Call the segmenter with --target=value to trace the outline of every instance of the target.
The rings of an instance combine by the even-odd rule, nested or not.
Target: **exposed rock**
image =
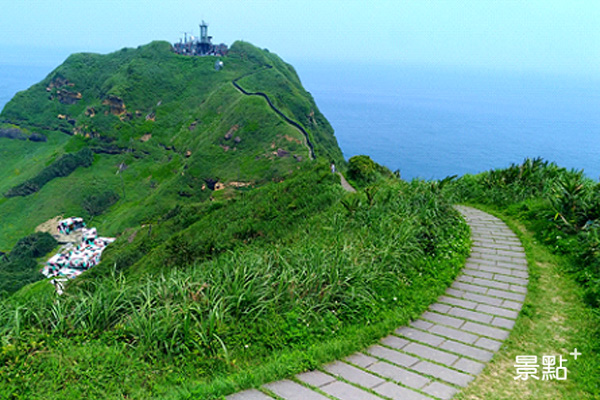
[[[146,142],[153,136],[149,133],[145,134],[140,138],[141,143],[142,142]]]
[[[188,158],[192,155],[192,152],[189,150],[188,149],[185,153],[185,157]]]
[[[189,130],[192,131],[197,127],[198,122],[196,121],[195,121],[191,123],[189,127]]]
[[[136,117],[140,117],[142,116],[142,112],[138,110],[135,111],[135,115]]]
[[[292,137],[286,134],[285,136],[284,134],[284,137],[287,141],[291,142],[295,142],[299,144],[301,144],[301,141],[299,139],[295,138]]]
[[[94,107],[88,107],[85,112],[85,115],[91,118],[92,118],[96,115],[96,111]]]
[[[77,103],[82,97],[81,93],[77,92],[73,92],[66,90],[57,90],[56,93],[56,97],[60,103],[68,105],[72,105]],[[51,100],[55,97],[51,95]]]
[[[48,91],[50,91],[55,88],[59,89],[65,86],[73,87],[74,83],[69,82],[67,79],[59,76],[56,76],[50,83],[46,89]]]
[[[234,141],[237,145],[238,144],[241,142],[241,138],[238,136],[237,135],[234,139]]]
[[[148,120],[155,121],[155,114],[154,112],[150,112],[150,113],[146,115],[145,119]]]
[[[47,137],[41,134],[37,133],[33,133],[27,138],[31,141],[34,142],[45,142],[47,141]]]
[[[67,118],[66,115],[60,114],[58,114],[57,117],[58,119],[65,120]]]
[[[123,100],[118,97],[113,95],[109,95],[102,103],[104,105],[108,105],[109,107],[110,113],[114,115],[120,115],[125,113],[126,112],[126,108],[124,103]]]
[[[208,178],[204,179],[204,180],[209,190],[215,190],[215,185],[218,181],[218,179]]]
[[[251,185],[251,182],[239,182],[234,181],[230,182],[226,185],[229,186],[238,188],[243,187],[247,187]]]
[[[301,162],[303,160],[302,156],[296,155],[292,156],[299,162]]]
[[[121,115],[120,116],[120,120],[123,121],[129,121],[133,119],[133,115],[131,113],[127,112],[126,112]]]
[[[289,156],[290,152],[280,148],[278,148],[276,154],[279,158]]]
[[[0,137],[2,137],[10,139],[27,140],[27,135],[24,134],[20,129],[16,128],[0,128]]]
[[[230,146],[222,145],[219,146],[222,147],[225,152],[229,151],[230,150]]]
[[[225,189],[225,185],[223,183],[219,182],[217,182],[214,187],[214,191],[218,191],[220,190]]]
[[[225,139],[228,140],[232,138],[234,133],[239,129],[239,125],[238,124],[234,124],[224,136]]]

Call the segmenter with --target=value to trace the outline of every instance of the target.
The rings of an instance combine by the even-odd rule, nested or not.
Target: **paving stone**
[[[430,379],[428,378],[405,369],[385,362],[379,362],[369,367],[368,370],[377,374],[393,380],[394,381],[413,388],[419,389],[429,383]]]
[[[517,270],[525,272],[529,271],[527,266],[517,262],[512,261],[510,262],[497,262],[497,266],[513,270]]]
[[[489,289],[487,294],[490,296],[501,297],[499,298],[507,299],[515,301],[519,301],[523,302],[525,299],[525,295],[517,293],[504,291],[503,290],[493,289]]]
[[[509,300],[505,300],[502,304],[502,307],[509,308],[517,311],[521,309],[522,305],[522,303]]]
[[[374,375],[368,373],[360,369],[345,363],[337,361],[326,365],[322,368],[332,374],[363,387],[371,388],[385,382],[382,379]]]
[[[467,374],[460,372],[426,361],[422,361],[412,367],[416,371],[426,374],[456,385],[464,387],[474,378]]]
[[[438,301],[449,304],[461,307],[463,308],[474,309],[477,307],[478,303],[471,301],[466,300],[453,297],[445,296],[441,296],[438,300]]]
[[[496,266],[496,261],[492,260],[488,260],[483,258],[474,257],[472,256],[465,262],[465,267],[468,268],[479,270],[481,266]]]
[[[464,331],[451,328],[439,325],[435,325],[431,330],[431,332],[437,334],[453,339],[463,342],[471,344],[475,342],[478,338],[478,336],[468,333]]]
[[[387,382],[373,389],[375,392],[393,400],[434,400],[429,397],[416,392],[398,385],[391,382]]]
[[[424,330],[427,330],[429,329],[434,325],[430,322],[428,322],[421,319],[417,319],[419,320],[412,321],[410,324],[412,327]]]
[[[513,275],[512,270],[507,268],[501,267],[484,265],[480,265],[478,269],[482,271],[484,271],[498,274]]]
[[[390,349],[377,345],[375,345],[368,348],[367,351],[370,354],[383,359],[392,363],[403,366],[409,367],[420,361],[416,358],[408,355],[395,350]]]
[[[475,342],[474,345],[489,350],[494,351],[494,352],[499,350],[501,346],[501,342],[495,340],[482,337]]]
[[[461,325],[464,324],[464,320],[463,320],[449,316],[436,313],[427,311],[423,314],[421,318],[440,324],[447,325],[456,328],[460,328]]]
[[[396,330],[395,332],[399,335],[404,336],[412,340],[428,344],[434,346],[439,346],[444,340],[444,338],[424,332],[408,327],[404,327]]]
[[[457,277],[456,280],[461,282],[470,283],[472,282],[474,278],[473,276],[465,275],[461,275]]]
[[[273,398],[266,395],[259,391],[255,389],[246,390],[241,392],[236,393],[226,397],[226,400],[273,400]]]
[[[295,382],[286,379],[266,384],[264,387],[277,395],[287,400],[329,400],[328,398]]]
[[[514,284],[511,284],[508,289],[509,290],[514,292],[518,292],[523,294],[527,293],[527,289],[526,287]]]
[[[468,321],[464,325],[461,329],[478,334],[478,335],[490,337],[499,340],[504,340],[508,337],[509,333],[508,331],[490,326]]]
[[[461,343],[451,340],[447,340],[439,347],[442,349],[457,353],[480,361],[487,362],[493,357],[493,353],[487,350],[482,349]]]
[[[356,387],[344,382],[337,381],[319,389],[324,392],[340,400],[382,400],[381,397],[375,395],[360,389]]]
[[[471,282],[471,283],[475,285],[479,285],[492,288],[508,290],[510,287],[509,283],[496,281],[480,278],[473,278]]]
[[[493,279],[497,281],[501,281],[520,285],[525,286],[528,284],[528,280],[523,278],[520,278],[506,275],[498,274],[500,275],[495,275],[494,274]]]
[[[445,292],[447,295],[456,297],[461,298],[464,296],[465,292],[461,290],[459,290],[455,289],[451,287],[445,290],[447,291]]]
[[[402,350],[408,353],[413,354],[421,358],[433,361],[450,366],[459,358],[458,356],[442,351],[420,344],[416,343],[412,343],[408,345]]]
[[[484,295],[474,294],[476,293],[465,292],[465,293],[463,297],[469,300],[472,300],[481,303],[483,303],[494,306],[498,306],[502,304],[503,299]]]
[[[440,382],[435,381],[430,384],[424,388],[422,390],[426,393],[443,400],[449,400],[459,391],[455,388],[447,385]]]
[[[518,315],[517,311],[507,309],[488,305],[484,304],[479,304],[476,308],[477,311],[479,311],[507,318],[516,319]]]
[[[510,319],[506,319],[501,317],[494,317],[492,321],[491,322],[492,325],[500,327],[507,329],[511,329],[514,327],[515,321]]]
[[[448,305],[439,303],[435,303],[430,306],[430,309],[441,313],[447,313],[452,307]]]
[[[485,364],[475,361],[464,358],[460,358],[452,367],[461,371],[475,375],[479,374],[484,368]]]
[[[484,323],[488,324],[492,321],[493,317],[489,315],[481,313],[474,311],[462,309],[457,307],[453,307],[448,313],[448,314],[465,319]]]
[[[464,270],[463,268],[463,274],[468,274],[474,277],[489,279],[491,279],[495,275],[490,272],[487,272],[481,271],[474,269],[469,269],[465,268]]]
[[[308,384],[312,386],[319,387],[326,385],[332,382],[336,381],[336,379],[330,375],[324,373],[320,371],[311,371],[303,373],[296,375],[297,379]]]
[[[522,271],[512,270],[511,274],[510,275],[521,278],[528,278],[528,273],[524,271]]]
[[[472,292],[481,294],[485,294],[488,290],[489,289],[481,286],[479,286],[455,281],[451,286],[451,287],[468,292]]]
[[[362,353],[355,353],[345,358],[344,360],[348,362],[356,365],[362,368],[366,368],[371,365],[379,361],[377,359],[366,355]]]
[[[402,348],[410,342],[407,340],[393,335],[389,335],[381,340],[380,343],[389,347],[395,348],[396,349],[400,349]]]

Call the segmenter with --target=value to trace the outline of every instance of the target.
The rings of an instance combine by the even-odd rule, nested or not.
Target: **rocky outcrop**
[[[109,111],[111,114],[119,116],[126,113],[126,108],[124,103],[123,100],[118,97],[113,95],[109,95],[102,103],[104,105],[108,105],[109,107]]]
[[[57,99],[60,103],[68,105],[72,105],[77,103],[78,101],[82,99],[82,94],[78,92],[73,92],[66,90],[56,90],[55,94],[51,95],[51,99]]]

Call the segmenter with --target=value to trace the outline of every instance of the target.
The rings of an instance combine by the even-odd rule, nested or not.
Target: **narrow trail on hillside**
[[[467,386],[481,372],[509,335],[524,301],[528,282],[527,264],[523,248],[517,236],[499,219],[474,208],[457,206],[471,228],[473,244],[471,253],[462,272],[435,304],[408,326],[401,327],[375,345],[315,370],[299,374],[292,378],[266,384],[259,389],[248,390],[228,396],[227,400],[273,400],[276,396],[288,400],[328,400],[332,398],[343,400],[432,400],[436,399],[449,400],[462,388]]]
[[[356,192],[356,189],[350,185],[348,181],[345,178],[340,172],[337,172],[337,173],[340,177],[342,187],[347,191],[350,192]]]
[[[310,141],[308,133],[306,131],[300,124],[286,116],[283,112],[276,107],[268,96],[268,95],[262,92],[249,92],[244,89],[239,85],[237,81],[252,74],[263,70],[262,69],[252,73],[243,75],[233,80],[232,81],[233,86],[241,93],[247,96],[259,96],[265,99],[272,110],[285,120],[287,123],[291,125],[295,128],[302,133],[306,141],[306,145],[309,150],[309,155],[311,159],[315,159],[314,147],[311,141]],[[272,68],[272,66],[268,66],[265,68]]]

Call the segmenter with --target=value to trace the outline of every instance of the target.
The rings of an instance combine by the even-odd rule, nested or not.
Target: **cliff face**
[[[207,201],[217,196],[230,197],[237,191],[272,181],[279,181],[311,159],[309,145],[314,145],[315,157],[342,163],[343,159],[330,126],[320,113],[309,93],[304,90],[293,68],[275,55],[243,42],[235,42],[227,56],[219,57],[224,67],[218,71],[214,68],[216,57],[186,57],[174,53],[169,42],[154,42],[136,49],[124,49],[107,55],[89,54],[74,54],[39,83],[16,95],[0,113],[1,144],[6,150],[0,170],[2,194],[44,173],[48,181],[35,195],[6,198],[0,202],[0,219],[9,222],[0,229],[0,249],[8,248],[37,225],[60,214],[85,215],[84,203],[87,196],[107,192],[119,193],[120,200],[100,217],[99,228],[114,236],[129,227],[156,219],[176,205]],[[95,154],[92,166],[69,169],[69,173],[49,177],[47,169],[64,154],[77,152],[87,147]],[[264,91],[283,115],[279,115],[261,98],[244,95],[231,83],[235,80],[250,91]],[[218,194],[213,191],[218,182],[220,190]],[[24,154],[29,155],[26,163],[22,161]],[[285,119],[298,123],[300,129]]]

